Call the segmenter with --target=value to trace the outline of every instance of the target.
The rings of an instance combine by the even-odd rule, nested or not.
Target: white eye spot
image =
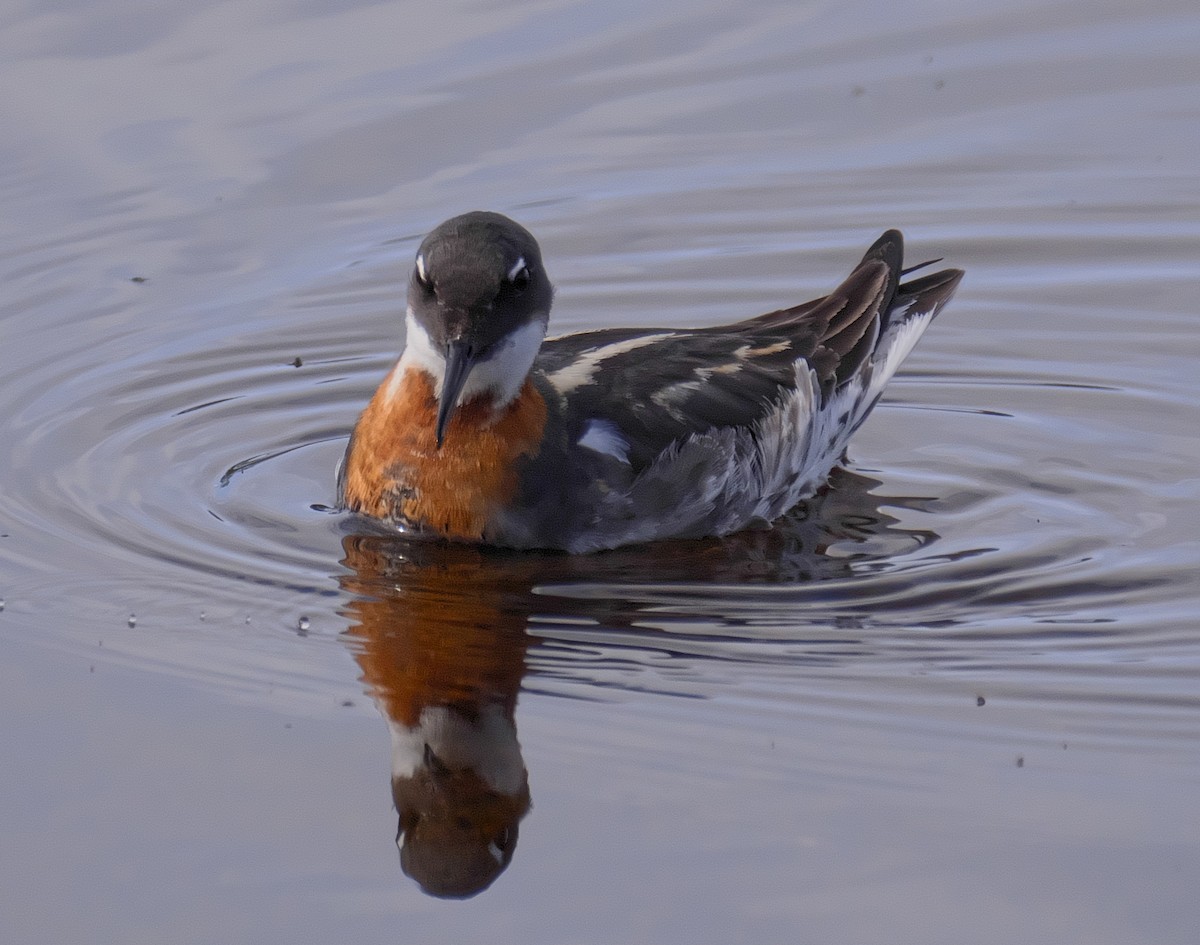
[[[506,275],[509,282],[516,282],[524,271],[524,278],[528,278],[527,266],[524,256],[518,258],[516,262]]]
[[[428,284],[429,280],[426,268],[426,263],[423,254],[418,254],[416,258],[416,268],[418,279],[422,284]]]

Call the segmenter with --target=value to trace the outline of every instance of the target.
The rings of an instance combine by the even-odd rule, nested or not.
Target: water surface
[[[1187,3],[828,4],[669,4],[320,2],[161,5],[33,1],[1,17],[0,95],[0,599],[0,799],[8,824],[0,860],[0,939],[17,942],[492,941],[1182,943],[1194,938],[1200,859],[1200,682],[1196,304],[1200,232],[1199,14]],[[885,226],[902,227],[914,258],[944,257],[968,277],[852,444],[847,469],[771,531],[572,559],[387,542],[332,512],[334,467],[356,415],[402,344],[402,281],[421,235],[449,215],[483,206],[516,216],[539,236],[557,292],[555,328],[713,324],[825,293]],[[445,751],[489,750],[508,767],[503,792],[391,779],[406,720],[449,704],[467,721]],[[398,862],[396,805],[427,812],[417,856]],[[499,874],[478,858],[477,827],[505,837]]]

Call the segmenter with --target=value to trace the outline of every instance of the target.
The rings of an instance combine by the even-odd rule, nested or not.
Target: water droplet
[[[131,614],[128,618],[127,623],[130,628],[136,628],[137,620],[136,614]]]
[[[297,626],[298,630],[303,634],[309,630],[311,623],[307,616],[301,616],[298,621]]]

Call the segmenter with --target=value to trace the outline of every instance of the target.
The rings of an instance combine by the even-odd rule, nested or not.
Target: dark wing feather
[[[577,385],[555,386],[555,374],[584,358],[648,333],[640,329],[593,332],[546,341],[536,365],[548,395],[559,398],[566,436],[575,441],[590,421],[601,420],[613,424],[629,444],[629,460],[636,469],[649,463],[674,440],[715,427],[740,426],[755,422],[779,396],[781,389],[794,383],[794,361],[815,348],[815,338],[798,351],[793,340],[780,333],[760,332],[752,340],[724,329],[665,331],[661,340],[608,355],[598,362],[588,381]],[[737,352],[749,344],[773,349],[771,353],[739,359]]]
[[[649,463],[674,440],[714,428],[752,426],[796,385],[795,361],[804,358],[815,373],[824,397],[858,373],[872,354],[895,296],[901,269],[902,239],[894,229],[881,236],[846,280],[829,296],[731,325],[689,330],[610,329],[547,340],[536,364],[545,392],[558,399],[569,437],[578,437],[589,420],[612,422],[629,443],[629,460],[636,469]],[[590,356],[592,368],[566,383],[562,377]],[[646,344],[633,344],[639,337],[661,333],[664,337]]]

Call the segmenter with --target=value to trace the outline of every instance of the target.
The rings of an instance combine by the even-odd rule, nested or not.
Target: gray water
[[[0,11],[0,882],[2,942],[435,942],[1192,943],[1200,923],[1200,593],[1197,288],[1200,282],[1200,17],[1194,2],[812,3],[378,3],[308,0],[232,4],[36,0]],[[332,513],[334,467],[357,413],[402,344],[402,281],[421,235],[445,217],[479,207],[510,213],[537,233],[558,291],[553,328],[715,324],[828,292],[884,227],[904,228],[912,260],[941,256],[968,276],[855,440],[829,491],[766,532],[574,559],[386,543]],[[511,703],[531,800],[509,868],[465,902],[429,897],[397,861],[388,717],[451,697]]]

